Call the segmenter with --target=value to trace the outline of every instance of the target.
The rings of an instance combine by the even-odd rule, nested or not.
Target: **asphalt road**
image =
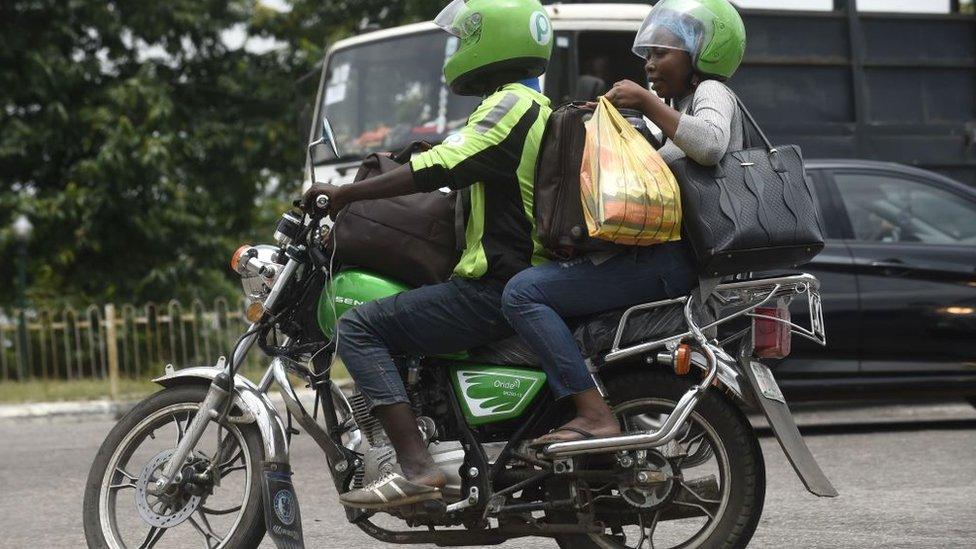
[[[964,403],[859,407],[804,408],[796,410],[811,449],[841,494],[837,499],[819,499],[807,493],[790,468],[775,439],[766,435],[762,440],[768,478],[765,510],[751,547],[858,548],[976,547],[976,410]],[[81,516],[83,486],[93,455],[113,422],[107,418],[59,419],[0,422],[0,547],[76,548],[84,546]],[[380,544],[346,523],[318,453],[308,438],[299,436],[292,448],[307,547],[378,548]],[[529,538],[505,543],[506,548],[555,548],[553,541]]]

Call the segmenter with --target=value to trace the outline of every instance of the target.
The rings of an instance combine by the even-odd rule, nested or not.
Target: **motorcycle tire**
[[[155,413],[163,409],[183,404],[200,404],[207,394],[209,386],[202,383],[167,388],[152,395],[139,403],[119,420],[105,439],[95,457],[87,479],[84,500],[83,517],[84,529],[88,548],[106,549],[118,546],[118,542],[109,543],[102,529],[101,504],[99,500],[106,471],[117,448],[126,441],[127,435]],[[256,424],[234,424],[240,432],[251,464],[248,481],[250,489],[242,514],[232,532],[228,532],[224,540],[218,545],[222,548],[257,548],[266,532],[262,494],[262,463],[264,459],[262,439]]]
[[[716,526],[707,537],[692,544],[693,538],[677,547],[735,549],[746,547],[755,531],[762,513],[765,494],[765,466],[759,441],[744,413],[719,390],[711,389],[702,396],[694,411],[700,419],[709,424],[726,446],[731,475],[731,485],[726,507]],[[617,408],[628,402],[654,398],[676,403],[695,382],[690,376],[679,377],[669,372],[647,368],[622,371],[604,380],[611,407]],[[561,549],[615,549],[622,546],[608,536],[598,534],[594,535],[568,535],[555,538]],[[559,521],[575,521],[575,516],[555,517]]]

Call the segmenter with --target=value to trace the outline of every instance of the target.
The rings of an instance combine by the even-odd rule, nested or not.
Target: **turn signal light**
[[[230,266],[233,271],[238,273],[240,272],[238,269],[240,262],[241,258],[247,250],[251,248],[251,245],[246,244],[239,247],[234,253],[230,261]]]
[[[249,322],[253,323],[259,321],[264,314],[265,310],[263,303],[259,302],[251,302],[247,307],[245,311],[245,316]]]
[[[757,307],[754,311],[754,315],[762,315],[753,317],[753,341],[754,357],[759,358],[768,358],[777,359],[784,358],[790,354],[791,350],[790,314],[788,307],[785,303],[781,302],[775,307]]]
[[[674,353],[675,358],[673,364],[676,375],[685,375],[690,372],[691,356],[691,350],[689,344],[682,344],[677,347]]]

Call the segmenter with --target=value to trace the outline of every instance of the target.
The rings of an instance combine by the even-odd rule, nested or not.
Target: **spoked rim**
[[[674,492],[668,505],[648,512],[640,512],[634,507],[637,523],[628,527],[628,532],[609,532],[604,534],[591,534],[590,538],[598,545],[610,549],[653,549],[694,547],[713,533],[727,508],[731,490],[731,469],[727,450],[713,427],[695,410],[681,429],[675,441],[657,450],[666,456],[677,456],[685,452],[686,457],[674,457],[673,461],[679,467],[675,480]],[[659,545],[655,537],[661,524],[673,520],[689,520],[685,519],[668,519],[664,512],[683,507],[702,514],[706,521],[689,538],[676,544]],[[653,418],[672,411],[677,403],[666,399],[649,398],[625,402],[613,408],[614,414],[623,421],[625,429],[630,427],[628,420],[631,416],[643,415]],[[708,481],[710,477],[695,478],[695,471],[712,462],[717,470],[717,477],[719,498],[710,497],[696,485],[696,481]],[[634,415],[634,410],[648,409],[653,410]],[[684,466],[685,461],[692,463],[691,467]],[[691,473],[691,479],[686,478],[686,471]],[[623,540],[619,539],[621,534],[625,536]]]
[[[102,478],[99,493],[99,524],[106,542],[112,549],[123,549],[134,545],[126,545],[126,538],[120,533],[117,513],[120,503],[135,506],[142,521],[141,526],[149,528],[146,533],[133,535],[139,548],[152,548],[171,529],[186,527],[195,530],[207,548],[224,547],[243,519],[252,489],[250,479],[254,467],[243,434],[237,425],[224,422],[221,426],[224,433],[221,446],[228,457],[221,456],[218,465],[221,480],[236,471],[244,471],[243,494],[236,505],[225,509],[214,509],[207,506],[207,498],[186,495],[177,505],[169,506],[145,494],[145,484],[155,479],[175,445],[157,453],[145,463],[129,463],[130,459],[146,440],[156,440],[156,432],[175,423],[177,443],[184,435],[187,427],[199,408],[199,404],[183,402],[167,406],[149,415],[128,432],[112,454]],[[228,515],[235,512],[237,516],[226,532],[215,532],[208,517]],[[195,449],[190,457],[209,460],[209,456]],[[214,486],[214,494],[224,486]]]

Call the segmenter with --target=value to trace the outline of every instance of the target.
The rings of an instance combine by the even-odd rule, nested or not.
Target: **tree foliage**
[[[9,0],[0,5],[0,103],[0,251],[6,259],[16,257],[10,225],[16,214],[26,213],[36,228],[29,242],[30,299],[35,303],[187,299],[232,293],[236,285],[225,264],[231,252],[242,240],[268,240],[271,222],[299,188],[305,139],[296,121],[300,106],[314,98],[314,72],[329,42],[367,26],[388,26],[432,16],[442,3],[421,0],[393,3],[370,0],[326,1],[294,0],[289,11],[281,12],[249,0],[169,0],[165,2],[124,0]],[[243,27],[249,35],[278,40],[281,46],[261,53],[227,43],[224,32]],[[14,300],[16,266],[9,260],[0,262],[0,305]]]

